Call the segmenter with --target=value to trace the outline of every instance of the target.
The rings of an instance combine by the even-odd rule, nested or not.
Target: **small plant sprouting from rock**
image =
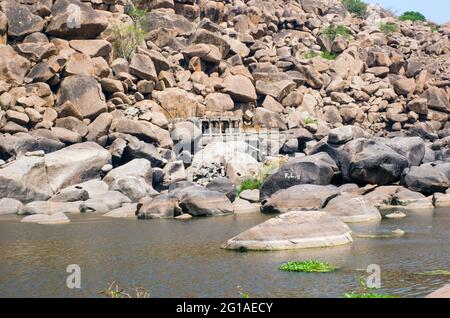
[[[305,125],[309,125],[313,124],[314,125],[318,124],[318,123],[317,119],[310,117],[305,117],[303,121]]]
[[[386,34],[389,35],[397,31],[397,26],[395,23],[391,22],[383,22],[379,24],[380,31],[381,31]]]
[[[305,59],[311,59],[317,57],[318,55],[314,50],[310,50],[308,51],[303,55]]]
[[[118,24],[113,27],[114,43],[115,52],[117,56],[130,60],[133,56],[137,48],[144,42],[145,38],[145,21],[146,11],[138,8],[130,1],[126,4],[125,13],[130,16],[133,21],[133,25]]]
[[[350,12],[355,14],[360,17],[364,17],[367,13],[367,4],[364,2],[360,0],[342,0],[342,2],[346,9]]]
[[[140,287],[128,287],[124,288],[120,287],[118,283],[114,282],[112,282],[106,289],[98,293],[104,295],[104,297],[109,298],[150,298],[150,293],[146,288]]]
[[[246,179],[241,182],[241,184],[238,189],[238,195],[245,190],[251,190],[260,189],[262,185],[262,183],[260,180],[256,179]]]
[[[335,60],[337,57],[337,55],[331,52],[330,52],[324,51],[326,52],[322,52],[320,56],[324,59],[329,60]]]
[[[313,260],[306,260],[308,261],[298,262],[288,262],[280,266],[279,269],[283,271],[297,272],[316,273],[325,273],[335,271],[337,268],[333,266],[326,262],[322,262]]]
[[[431,32],[433,32],[434,33],[439,31],[439,27],[436,25],[431,25],[430,28]]]
[[[408,11],[404,13],[399,17],[399,20],[404,21],[408,21],[406,20],[413,21],[420,21],[425,22],[426,20],[426,18],[422,13],[414,11]]]
[[[242,298],[246,299],[249,298],[250,298],[250,297],[249,293],[245,292],[243,288],[241,286],[237,286],[238,291],[241,297]]]
[[[351,31],[346,27],[342,25],[337,25],[339,26],[328,26],[321,30],[321,34],[327,37],[332,41],[334,41],[338,35],[348,39],[351,35]]]

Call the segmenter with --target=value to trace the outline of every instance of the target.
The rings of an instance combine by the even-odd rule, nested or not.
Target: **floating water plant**
[[[331,272],[337,270],[337,268],[329,264],[329,263],[311,260],[306,260],[308,261],[298,262],[288,262],[283,264],[278,268],[283,271],[297,272],[318,273],[322,273]]]
[[[364,292],[358,293],[357,292],[345,293],[342,298],[400,298],[397,296],[392,296],[394,295],[380,293],[370,292],[368,291],[371,290],[378,289],[378,287],[368,287],[366,282],[366,278],[363,276],[358,277],[358,281],[363,291]]]
[[[344,293],[344,298],[399,298],[399,297],[387,294],[371,293],[346,293],[345,295]]]
[[[428,271],[413,273],[416,275],[433,276],[450,276],[450,271],[446,270],[436,270],[432,271]]]

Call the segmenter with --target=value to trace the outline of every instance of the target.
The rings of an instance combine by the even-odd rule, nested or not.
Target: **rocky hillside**
[[[114,215],[139,215],[147,218],[226,214],[234,211],[258,209],[255,205],[264,198],[262,210],[284,212],[299,208],[312,209],[325,208],[330,198],[343,196],[339,186],[359,195],[372,195],[376,186],[393,185],[372,203],[403,204],[418,201],[449,203],[450,171],[450,42],[450,24],[439,26],[429,22],[400,20],[378,6],[370,6],[363,16],[349,12],[340,0],[135,0],[0,0],[0,213],[47,214],[62,212],[114,211]],[[186,119],[230,116],[241,120],[243,128],[258,131],[265,128],[287,133],[270,150],[270,156],[251,156],[251,147],[243,141],[232,143],[213,143],[196,153],[178,145],[190,145],[201,137],[202,129]],[[235,201],[236,187],[251,179],[260,190],[244,193]],[[294,200],[299,186],[309,196],[318,198],[307,204]],[[411,199],[394,199],[398,192]]]

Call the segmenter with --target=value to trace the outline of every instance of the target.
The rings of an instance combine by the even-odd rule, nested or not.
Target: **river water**
[[[450,208],[428,212],[415,213],[402,220],[389,220],[368,224],[350,225],[355,234],[353,243],[345,246],[329,248],[273,252],[252,252],[242,253],[220,249],[220,244],[235,235],[269,218],[265,215],[232,216],[194,219],[190,221],[162,220],[134,220],[110,219],[97,214],[68,215],[72,222],[65,225],[41,225],[20,223],[18,216],[1,216],[0,221],[0,297],[100,297],[98,293],[114,281],[124,286],[141,286],[147,288],[153,297],[240,297],[239,291],[244,291],[252,297],[341,297],[345,292],[360,291],[358,280],[369,264],[378,264],[381,268],[382,287],[380,291],[403,297],[421,297],[450,282],[450,276],[424,276],[415,274],[422,271],[450,270]],[[315,259],[332,263],[340,268],[337,272],[322,274],[288,273],[277,270],[284,261]],[[68,264],[78,264],[81,269],[81,289],[70,289],[66,287],[67,269]],[[402,228],[406,233],[403,237],[367,239],[357,238],[356,233],[378,233]]]

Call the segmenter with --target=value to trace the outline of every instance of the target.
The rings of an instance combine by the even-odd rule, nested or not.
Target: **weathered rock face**
[[[423,159],[425,155],[425,147],[426,149],[425,142],[419,137],[411,137],[409,138],[398,137],[390,139],[377,139],[386,145],[391,148],[399,154],[408,159],[410,166],[417,166],[421,164]]]
[[[0,192],[2,197],[15,199],[25,203],[37,200],[47,200],[53,193],[52,187],[50,185],[47,177],[47,173],[44,156],[42,154],[23,156],[17,160],[0,167]]]
[[[93,119],[101,113],[106,112],[107,108],[104,96],[102,92],[100,84],[93,77],[80,75],[66,77],[62,82],[58,95],[58,103],[62,105],[67,102],[71,102],[77,112],[84,118],[88,118]]]
[[[255,101],[257,97],[255,88],[253,84],[250,79],[242,75],[230,75],[225,78],[223,84],[224,88],[224,92],[230,94],[232,98],[236,101],[241,102],[250,102]]]
[[[76,144],[52,153],[45,156],[45,166],[47,173],[47,178],[53,192],[57,191],[68,186],[94,179],[100,176],[102,167],[107,164],[111,164],[111,154],[106,150],[97,144],[90,142],[84,142],[86,143]]]
[[[108,25],[108,19],[89,5],[78,0],[57,0],[53,5],[51,10],[52,18],[45,31],[47,34],[58,37],[68,39],[76,39],[80,38],[89,39],[97,37],[101,32],[105,30]]]
[[[3,57],[0,61],[0,81],[12,83],[22,84],[25,76],[31,67],[31,63],[25,58],[15,53],[14,48],[6,46],[2,46],[0,49],[0,55]]]
[[[82,208],[82,201],[74,202],[65,202],[35,201],[25,205],[20,213],[25,215],[44,214],[51,215],[61,213],[80,213]]]
[[[304,184],[295,186],[282,190],[280,190],[267,199],[262,201],[261,211],[267,213],[284,213],[297,210],[316,210],[324,208],[329,200],[335,197],[338,193],[338,189],[334,186],[330,185],[326,186],[316,185]]]
[[[142,198],[154,192],[152,185],[152,170],[151,163],[145,159],[134,159],[128,163],[112,170],[104,177],[103,181],[109,185],[111,190],[119,191],[128,197],[134,202],[136,202]]]
[[[194,95],[183,90],[178,88],[168,88],[163,91],[159,92],[155,92],[154,97],[157,102],[161,105],[163,112],[168,118],[191,118],[197,116],[197,106],[198,102]]]
[[[159,195],[152,199],[144,199],[144,201],[140,207],[138,213],[138,218],[143,219],[152,219],[169,218],[173,218],[182,214],[182,210],[179,205],[178,198],[172,194],[168,193]]]
[[[27,35],[36,32],[42,31],[45,25],[45,20],[39,16],[32,13],[30,9],[26,6],[11,0],[7,0],[2,3],[2,8],[8,20],[8,36],[16,38],[22,38]]]
[[[61,224],[65,224],[70,223],[70,221],[64,213],[55,213],[53,214],[37,214],[28,216],[22,219],[21,222],[28,223],[33,223],[49,225]]]
[[[329,185],[338,168],[334,160],[327,153],[319,153],[314,155],[291,160],[285,164],[276,172],[268,177],[264,182],[261,189],[261,194],[262,198],[266,198],[281,189],[286,189],[295,185],[304,184]]]
[[[0,199],[0,215],[17,214],[18,214],[22,211],[23,205],[21,202],[15,199],[7,198],[4,198]]]
[[[137,208],[137,204],[127,204],[122,207],[118,208],[107,213],[102,216],[108,217],[115,218],[135,218],[136,216]]]
[[[350,223],[365,222],[381,220],[381,216],[376,207],[368,202],[366,202],[363,196],[348,194],[344,194],[330,200],[327,204],[324,210],[331,215],[336,217],[346,223]]]
[[[124,118],[120,118],[113,121],[110,127],[110,131],[119,133],[128,134],[134,136],[143,141],[148,143],[157,142],[158,138],[151,126],[146,123],[142,121],[135,121],[131,119]]]
[[[231,214],[233,213],[232,205],[229,199],[223,193],[215,191],[203,190],[198,190],[192,189],[192,191],[189,191],[183,194],[179,204],[183,211],[183,213],[187,213],[193,216],[219,216]]]
[[[439,163],[435,164],[424,164],[418,167],[412,167],[406,171],[402,177],[402,183],[411,190],[426,193],[443,192],[450,187],[450,163]]]
[[[227,241],[222,247],[226,249],[241,250],[279,250],[309,248],[323,247],[327,247],[346,244],[352,242],[351,231],[342,221],[324,212],[314,211],[304,212],[294,211],[271,219],[244,232]]]
[[[406,158],[390,148],[377,141],[370,139],[357,139],[346,144],[343,150],[349,155],[348,164],[341,164],[341,170],[348,169],[348,175],[354,182],[365,184],[374,184],[383,185],[391,183],[400,177],[404,169],[408,167],[409,163]]]
[[[236,195],[236,186],[227,178],[224,177],[220,177],[213,180],[205,186],[208,190],[220,192],[224,193],[231,202],[235,201]]]

